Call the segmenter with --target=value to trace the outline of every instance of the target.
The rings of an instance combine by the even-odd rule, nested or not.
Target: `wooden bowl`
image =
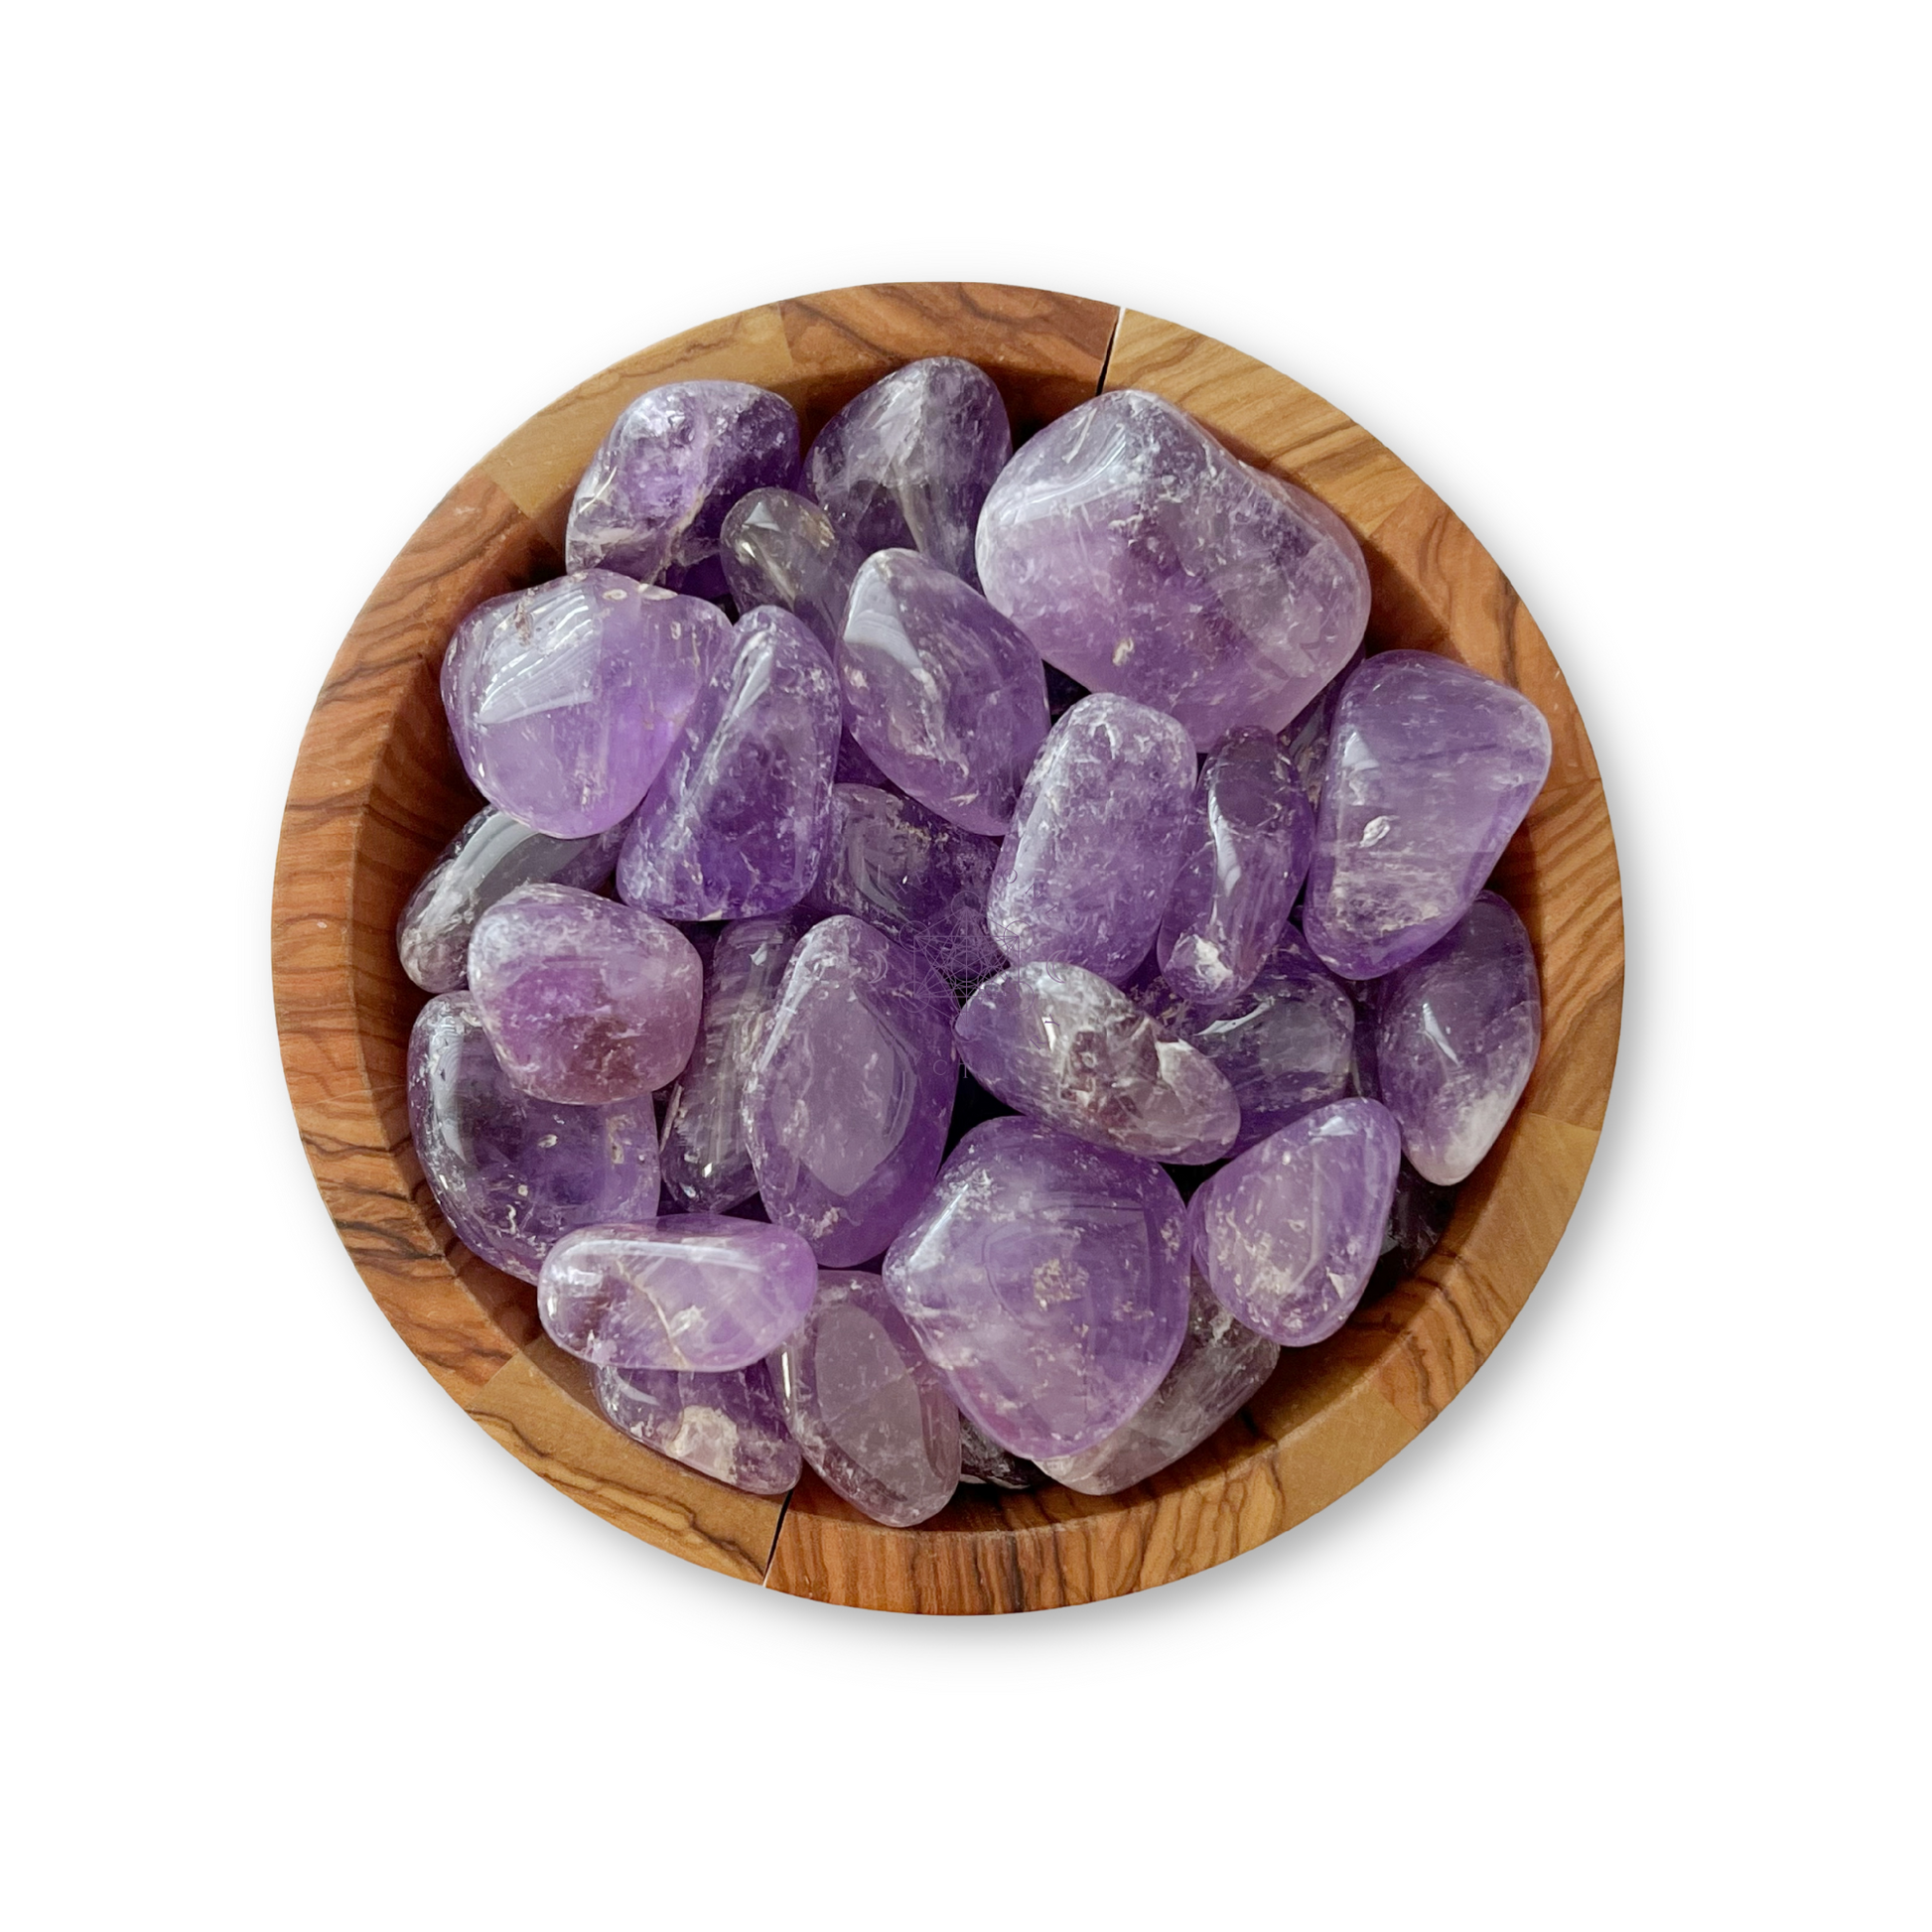
[[[817,1599],[883,1609],[970,1614],[1081,1603],[1147,1587],[1219,1564],[1301,1522],[1361,1480],[1416,1436],[1471,1377],[1529,1295],[1565,1227],[1592,1156],[1611,1080],[1623,979],[1619,886],[1608,814],[1583,722],[1541,633],[1489,556],[1434,492],[1367,433],[1294,380],[1208,338],[1112,304],[1000,285],[918,284],[848,289],[749,310],[652,346],[587,382],[532,419],[454,485],[377,586],[338,655],[306,731],[283,822],[274,899],[274,981],[286,1075],[309,1160],[343,1240],[381,1310],[432,1375],[504,1448],[576,1501],[643,1541],[728,1575]],[[410,1143],[405,1096],[405,1042],[424,996],[401,973],[392,930],[411,888],[478,803],[451,751],[438,696],[437,667],[456,622],[481,601],[556,574],[574,483],[615,415],[640,391],[674,377],[730,377],[767,386],[793,402],[808,438],[855,393],[900,362],[941,352],[974,359],[998,382],[1020,437],[1105,387],[1151,388],[1184,407],[1244,458],[1318,494],[1346,520],[1366,551],[1373,583],[1372,644],[1439,650],[1520,688],[1550,720],[1555,751],[1550,780],[1498,869],[1498,885],[1524,917],[1541,962],[1546,1007],[1543,1047],[1521,1108],[1459,1195],[1452,1226],[1417,1276],[1365,1307],[1326,1344],[1284,1351],[1278,1372],[1242,1414],[1181,1462],[1120,1496],[965,1491],[937,1517],[909,1531],[873,1525],[808,1474],[788,1499],[746,1496],[637,1445],[601,1419],[583,1367],[541,1334],[531,1289],[481,1262],[457,1242],[432,1198]]]

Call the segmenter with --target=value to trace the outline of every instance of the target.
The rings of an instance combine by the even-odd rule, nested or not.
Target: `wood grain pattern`
[[[1388,450],[1310,390],[1236,350],[1170,324],[1081,298],[977,284],[909,284],[835,291],[751,310],[657,345],[582,385],[494,449],[439,505],[380,583],[338,655],[306,733],[284,820],[273,910],[277,1012],[291,1096],[317,1182],[357,1269],[397,1331],[443,1386],[505,1448],[567,1495],[639,1539],[718,1572],[826,1601],[944,1614],[1006,1611],[1091,1601],[1193,1574],[1281,1533],[1360,1481],[1432,1420],[1486,1358],[1547,1263],[1576,1199],[1596,1141],[1614,1058],[1623,959],[1614,848],[1587,736],[1543,636],[1471,533]],[[1523,688],[1552,720],[1553,778],[1497,872],[1537,944],[1547,997],[1545,1042],[1523,1109],[1460,1195],[1451,1229],[1415,1279],[1366,1307],[1327,1344],[1287,1354],[1246,1412],[1182,1462],[1119,1498],[965,1493],[928,1525],[897,1532],[866,1522],[809,1474],[788,1502],[744,1496],[640,1448],[601,1420],[580,1366],[541,1336],[531,1290],[470,1256],[435,1209],[409,1144],[402,1077],[408,1030],[423,1001],[395,963],[392,926],[411,886],[477,803],[449,749],[434,681],[443,648],[460,618],[485,598],[555,574],[574,480],[618,410],[652,383],[699,374],[761,382],[791,399],[809,435],[860,388],[902,361],[934,352],[967,355],[995,375],[1022,435],[1106,385],[1151,387],[1184,405],[1240,453],[1323,496],[1352,524],[1371,562],[1374,642],[1445,651]]]

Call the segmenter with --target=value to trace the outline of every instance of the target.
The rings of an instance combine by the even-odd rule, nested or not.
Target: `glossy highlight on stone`
[[[840,537],[823,510],[808,498],[785,488],[761,488],[745,495],[726,513],[721,534],[721,564],[732,596],[742,614],[763,605],[788,611],[806,622],[829,651],[839,639],[852,581],[863,561],[863,553]]]
[[[1239,462],[1177,406],[1146,391],[1121,389],[1099,395],[1051,423],[1019,451],[988,496],[976,539],[980,573],[988,598],[1021,626],[1045,658],[1095,691],[1119,692],[1173,714],[1203,752],[1236,727],[1281,732],[1342,666],[1362,638],[1370,604],[1367,569],[1358,546],[1338,517],[1311,495]]]
[[[1173,1182],[1158,1165],[1089,1145],[1022,1116],[1003,1116],[973,1128],[954,1150],[929,1196],[888,1252],[883,1273],[889,1291],[965,1415],[1002,1448],[1032,1459],[1079,1453],[1115,1431],[1154,1394],[1181,1346],[1189,1310],[1182,1207]]]
[[[769,1369],[787,1423],[807,1461],[836,1492],[871,1518],[892,1527],[909,1527],[937,1513],[950,1499],[961,1473],[959,1414],[938,1374],[924,1358],[910,1329],[875,1274],[825,1271],[806,1321],[770,1358]]]
[[[764,1360],[739,1370],[712,1374],[604,1366],[596,1370],[592,1382],[601,1409],[616,1426],[646,1447],[743,1491],[760,1495],[784,1494],[797,1482],[802,1466],[800,1451],[788,1429]]]
[[[432,999],[417,1018],[409,1041],[407,1083],[412,1139],[432,1192],[459,1239],[483,1261],[533,1284],[553,1243],[572,1230],[597,1222],[653,1215],[660,1190],[653,1109],[648,1097],[601,1108],[559,1105],[534,1099],[514,1088],[496,1060],[473,996],[456,992]]]

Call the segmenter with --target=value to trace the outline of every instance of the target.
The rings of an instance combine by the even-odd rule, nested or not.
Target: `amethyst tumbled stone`
[[[740,1370],[717,1373],[626,1368],[607,1365],[595,1371],[594,1387],[601,1409],[620,1429],[651,1449],[741,1490],[759,1495],[781,1494],[791,1489],[801,1473],[802,1457],[788,1430],[764,1360]]]
[[[808,623],[828,649],[837,641],[853,577],[863,560],[863,553],[838,535],[826,513],[808,498],[786,489],[763,487],[741,498],[726,515],[721,534],[721,562],[729,589],[742,613],[767,604],[792,613]]]

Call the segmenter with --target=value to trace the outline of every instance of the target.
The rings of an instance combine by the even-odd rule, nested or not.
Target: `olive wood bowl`
[[[642,1541],[729,1576],[818,1600],[899,1611],[979,1614],[1082,1603],[1148,1587],[1220,1564],[1298,1524],[1359,1482],[1413,1439],[1471,1378],[1538,1282],[1578,1198],[1605,1111],[1618,1034],[1623,958],[1618,873],[1604,796],[1582,719],[1541,632],[1485,550],[1428,485],[1347,417],[1294,380],[1209,338],[1116,305],[1029,289],[968,283],[857,287],[747,310],[648,348],[576,388],[511,435],[453,486],[377,585],[337,656],[306,730],[284,816],[273,898],[273,974],[285,1072],[309,1162],[343,1241],[382,1311],[431,1374],[504,1448],[568,1496]],[[1458,1196],[1451,1227],[1415,1277],[1366,1305],[1326,1343],[1283,1352],[1278,1371],[1241,1414],[1180,1462],[1124,1494],[1094,1499],[1056,1485],[1019,1495],[964,1488],[940,1515],[908,1531],[872,1524],[808,1473],[788,1498],[747,1496],[637,1445],[600,1417],[584,1367],[541,1333],[532,1289],[481,1262],[456,1240],[433,1200],[410,1143],[405,1090],[406,1039],[424,997],[401,973],[392,935],[405,897],[478,803],[452,752],[438,694],[438,664],[455,624],[480,602],[556,574],[574,483],[617,413],[642,390],[673,378],[730,377],[773,388],[796,407],[807,439],[857,392],[904,360],[941,353],[972,358],[999,383],[1019,438],[1106,387],[1150,388],[1187,409],[1244,459],[1314,492],[1342,516],[1364,547],[1373,583],[1370,644],[1436,650],[1521,689],[1549,719],[1555,750],[1549,782],[1499,865],[1495,882],[1524,918],[1541,964],[1546,1021],[1541,1052],[1521,1107]]]

